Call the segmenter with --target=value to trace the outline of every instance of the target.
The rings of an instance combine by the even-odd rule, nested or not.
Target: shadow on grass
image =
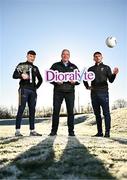
[[[112,176],[104,166],[104,164],[101,160],[97,159],[94,155],[90,154],[87,148],[82,144],[79,141],[76,137],[69,137],[68,140],[68,142],[62,156],[61,157],[59,162],[58,163],[57,167],[58,173],[59,171],[61,175],[60,179],[100,179],[116,179],[116,178]]]
[[[77,117],[74,119],[74,123],[75,125],[86,121],[88,117],[86,114],[86,116],[84,115],[80,117]]]
[[[74,123],[75,125],[78,124],[85,122],[89,116],[87,115],[82,115],[74,118]],[[67,121],[66,121],[62,124],[65,126],[67,126]],[[67,118],[67,117],[66,116],[66,118]],[[64,118],[64,120],[65,120],[65,119]]]
[[[127,139],[123,138],[110,138],[111,140],[119,142],[120,144],[124,144],[127,145]]]
[[[3,126],[10,126],[15,125],[16,120],[14,119],[0,119],[0,125]],[[41,122],[49,120],[51,118],[41,118],[39,119],[35,119],[35,123],[41,123]],[[23,118],[22,121],[22,125],[28,125],[29,123],[29,119],[27,118]]]
[[[1,168],[0,171],[0,179],[12,178],[13,179],[38,179],[42,178],[46,179],[50,176],[51,177],[53,177],[53,174],[51,174],[48,168],[53,164],[54,160],[53,141],[54,143],[55,137],[50,138],[49,136],[48,138],[47,138],[35,146],[34,146],[24,153],[18,156],[10,163],[6,166]]]
[[[5,145],[13,142],[20,141],[18,140],[25,138],[23,137],[18,138],[20,137],[14,137],[10,136],[12,137],[1,137],[0,140],[0,145]]]
[[[60,144],[55,144],[55,153],[54,150],[53,145],[55,138],[56,137],[49,137],[44,140],[35,146],[34,146],[27,151],[18,156],[9,164],[5,167],[3,167],[0,171],[0,179],[5,179],[9,178],[18,179],[69,179],[67,180],[74,179],[115,179],[108,171],[104,166],[103,162],[95,157],[94,155],[90,154],[88,149],[82,144],[79,141],[76,137],[69,137],[66,146],[64,150],[61,149],[63,148],[56,148],[58,147],[56,146]],[[57,158],[56,157],[58,152],[56,151],[61,151],[59,159]]]

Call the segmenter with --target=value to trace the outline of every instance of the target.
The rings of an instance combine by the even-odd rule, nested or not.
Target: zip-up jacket
[[[106,90],[107,92],[108,88],[108,84],[107,79],[111,84],[115,79],[116,75],[111,72],[111,68],[108,66],[102,63],[101,63],[98,65],[96,64],[88,69],[88,71],[91,71],[95,73],[95,78],[91,83],[91,89],[92,91],[101,90]],[[89,88],[89,86],[88,82],[83,81],[84,84],[87,89]]]
[[[19,63],[16,68],[13,74],[13,78],[16,79],[20,79],[19,86],[20,84],[20,88],[24,88],[29,89],[36,91],[36,89],[38,89],[42,83],[43,80],[38,68],[38,67],[27,61],[25,62]],[[25,80],[23,79],[21,75],[24,73],[29,75],[29,79]],[[36,84],[36,77],[38,81]]]
[[[56,70],[59,72],[64,72],[62,73],[68,72],[72,72],[76,69],[78,69],[76,65],[71,63],[70,60],[67,65],[66,67],[62,61],[59,62],[57,62],[52,65],[50,69],[55,71]],[[74,92],[75,86],[76,85],[80,84],[77,82],[74,83],[76,84],[72,84],[69,82],[63,82],[63,84],[59,84],[56,82],[50,82],[54,85],[54,89],[55,91],[64,92]]]

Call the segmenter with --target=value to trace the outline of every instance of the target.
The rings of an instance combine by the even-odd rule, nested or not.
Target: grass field
[[[60,119],[60,123],[59,128],[58,135],[54,137],[49,137],[48,134],[50,133],[51,123],[51,119],[43,121],[43,120],[36,124],[36,130],[41,133],[42,133],[42,137],[29,137],[29,127],[25,122],[25,125],[22,125],[21,132],[25,135],[21,138],[14,137],[15,128],[13,124],[8,125],[4,124],[0,125],[0,179],[67,179],[69,180],[74,179],[74,180],[81,179],[127,179],[127,109],[119,109],[111,112],[112,120],[112,125],[111,138],[104,138],[90,137],[96,133],[96,126],[94,116],[93,114],[77,116],[75,120],[75,129],[76,137],[68,137],[66,121],[65,117]]]

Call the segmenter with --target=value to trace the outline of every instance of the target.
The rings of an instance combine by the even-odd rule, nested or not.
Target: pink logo
[[[46,81],[51,82],[57,82],[64,81],[62,82],[75,81],[79,81],[77,82],[86,81],[93,81],[95,79],[95,75],[94,72],[90,71],[87,71],[86,69],[82,72],[81,72],[77,69],[76,69],[72,72],[68,72],[62,73],[64,72],[58,72],[56,69],[55,71],[51,70],[46,70],[45,73],[45,77]]]

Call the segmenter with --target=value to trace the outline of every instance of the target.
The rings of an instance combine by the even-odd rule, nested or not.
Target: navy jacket
[[[16,68],[13,74],[13,78],[16,79],[20,79],[19,85],[20,83],[20,88],[24,88],[34,90],[38,89],[42,83],[42,77],[39,71],[38,67],[27,61],[25,62],[19,63]],[[29,79],[26,80],[22,79],[21,74],[23,73],[27,73],[30,77],[31,75],[31,80]],[[36,77],[38,81],[36,84]]]
[[[67,66],[66,67],[62,61],[59,62],[57,62],[52,65],[50,69],[53,70],[57,70],[59,72],[64,72],[62,73],[68,72],[72,72],[76,69],[78,69],[76,65],[71,63],[70,61],[69,61]],[[80,84],[78,83],[77,81],[74,85],[69,82],[62,82],[64,83],[59,85],[57,82],[52,82],[53,86],[54,84],[54,89],[55,91],[64,92],[74,92],[75,86],[76,85]]]
[[[115,74],[112,74],[111,69],[110,67],[102,63],[101,63],[98,65],[96,64],[88,69],[88,71],[91,71],[95,73],[95,78],[91,83],[91,90],[95,91],[98,90],[108,90],[108,84],[107,80],[108,81],[111,83],[113,82],[116,76]],[[87,89],[89,88],[89,86],[88,82],[83,81],[84,84]]]

